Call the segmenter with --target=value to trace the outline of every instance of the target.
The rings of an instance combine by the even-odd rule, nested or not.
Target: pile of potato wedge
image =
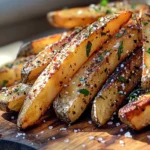
[[[17,126],[21,129],[25,129],[37,123],[41,117],[52,105],[58,118],[67,123],[73,123],[78,119],[88,106],[92,104],[91,117],[93,122],[100,126],[106,124],[117,110],[118,116],[122,122],[137,130],[144,128],[150,124],[150,95],[149,91],[150,87],[150,7],[146,4],[132,4],[125,2],[106,3],[106,2],[95,5],[93,4],[87,7],[65,9],[47,13],[47,17],[49,22],[56,27],[67,28],[66,32],[52,35],[26,43],[21,46],[15,61],[4,65],[0,67],[0,110],[5,111],[14,111],[19,112]],[[138,85],[143,92],[136,96],[134,92]],[[134,93],[134,101],[132,98],[131,93]],[[127,104],[124,107],[125,100]],[[128,103],[126,101],[130,99]]]

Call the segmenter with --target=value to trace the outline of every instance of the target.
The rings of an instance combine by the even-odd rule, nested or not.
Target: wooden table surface
[[[126,126],[126,125],[122,124],[116,116],[115,117],[114,121],[112,121],[103,127],[98,127],[91,123],[90,118],[90,110],[86,111],[77,122],[69,126],[57,119],[52,109],[51,108],[41,120],[39,124],[27,130],[23,131],[19,131],[16,126],[16,122],[17,114],[13,113],[8,113],[0,112],[0,135],[1,139],[7,139],[23,143],[34,147],[38,149],[47,150],[74,150],[72,149],[79,150],[85,150],[83,149],[90,150],[150,150],[150,139],[148,138],[150,135],[150,126],[142,130],[143,131],[136,132]],[[128,132],[130,132],[133,138],[125,137],[125,132],[128,136]]]

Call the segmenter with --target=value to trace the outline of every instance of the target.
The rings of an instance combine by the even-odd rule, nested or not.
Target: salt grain
[[[53,137],[52,136],[52,140],[55,140],[57,138]]]
[[[69,142],[69,139],[65,139],[64,142],[67,143]]]
[[[66,128],[60,128],[60,131],[66,131],[68,129]]]
[[[85,148],[87,146],[84,144],[82,144],[82,147]]]
[[[130,132],[127,132],[123,135],[127,138],[132,138],[132,136]]]
[[[88,124],[92,124],[92,123],[91,119],[89,122],[88,120]]]
[[[150,139],[150,135],[147,135],[147,138]]]
[[[116,126],[120,126],[120,123],[118,122],[117,121]]]
[[[94,136],[89,136],[90,141],[91,140],[94,140]]]
[[[49,126],[50,131],[52,128],[53,130],[53,126]]]
[[[110,121],[106,124],[111,125],[114,123],[111,121]]]

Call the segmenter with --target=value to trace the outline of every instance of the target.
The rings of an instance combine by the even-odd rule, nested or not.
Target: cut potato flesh
[[[110,77],[103,86],[101,90],[100,90],[98,94],[95,98],[93,102],[92,109],[91,118],[92,116],[92,121],[99,125],[100,126],[105,124],[112,116],[115,111],[116,111],[126,98],[129,93],[133,90],[140,81],[141,75],[141,68],[142,60],[141,56],[142,52],[142,49],[137,49],[133,54],[133,55],[128,58],[127,59],[124,63],[121,64],[119,68],[116,69],[116,70]]]
[[[109,14],[114,13],[125,10],[130,10],[134,12],[137,12],[141,10],[145,10],[149,7],[145,4],[139,4],[133,5],[126,2],[117,2],[113,3],[109,3],[107,6],[93,5],[93,4],[88,7],[82,7],[66,9],[50,12],[49,12],[47,16],[49,23],[56,27],[67,28],[73,28],[77,26],[84,26],[89,24],[95,21],[100,17],[102,17]]]
[[[56,34],[45,37],[35,40],[32,41],[28,43],[26,43],[21,46],[17,55],[17,57],[26,57],[30,55],[35,55],[42,51],[42,49],[43,51],[45,47],[51,44],[53,44],[59,41],[62,37],[67,35],[69,33],[65,32],[64,33]]]
[[[126,124],[132,128],[136,130],[139,130],[149,125],[150,125],[150,115],[149,117],[150,113],[150,93],[145,93],[147,94],[144,94],[138,97],[138,100],[134,102],[132,102],[126,105],[120,109],[118,114],[120,119],[121,119],[122,122]]]
[[[142,74],[142,78],[141,83],[143,88],[146,89],[150,88],[150,14],[143,14],[142,19],[142,27],[143,41],[142,39],[143,43],[143,63]]]
[[[120,14],[116,14],[102,18],[101,19],[101,20],[94,23],[84,29],[79,33],[66,45],[62,51],[55,56],[52,61],[46,68],[38,78],[35,82],[27,96],[23,106],[20,112],[17,123],[19,127],[24,129],[36,123],[39,119],[51,105],[54,99],[63,87],[64,84],[68,83],[69,80],[87,59],[97,50],[102,46],[105,41],[109,39],[109,37],[118,32],[120,27],[128,21],[131,17],[132,13],[128,11],[127,11]],[[105,33],[105,35],[102,34]],[[33,116],[31,117],[28,116]]]
[[[67,87],[63,89],[55,100],[54,103],[54,109],[58,117],[62,120],[68,123],[71,123],[77,120],[84,111],[89,103],[94,97],[98,91],[104,83],[110,74],[114,71],[118,64],[126,58],[137,46],[140,41],[139,40],[139,36],[138,29],[135,29],[132,25],[132,28],[130,25],[130,28],[126,27],[124,29],[124,27],[105,44],[103,45],[102,50],[101,48],[99,52],[94,53],[92,57],[81,67],[72,79],[68,85],[66,85]],[[123,43],[123,50],[120,56],[118,54],[119,48],[121,43]],[[125,30],[126,32],[122,37],[118,37],[119,33],[122,34],[124,33]],[[133,41],[137,41],[136,43]]]
[[[22,73],[22,80],[25,84],[28,81],[32,80],[37,78],[46,67],[52,60],[56,54],[60,52],[67,43],[70,42],[71,39],[79,32],[80,32],[81,28],[77,28],[79,29],[73,31],[70,35],[64,37],[64,38],[57,42],[45,48],[46,49],[42,51],[37,55],[36,55],[35,59],[31,60],[33,61],[29,61],[23,66]]]
[[[32,86],[21,83],[17,84],[19,85],[15,85],[7,88],[3,88],[0,93],[0,110],[5,111],[14,111],[19,112],[19,111],[21,108],[23,104],[25,98],[31,87]]]

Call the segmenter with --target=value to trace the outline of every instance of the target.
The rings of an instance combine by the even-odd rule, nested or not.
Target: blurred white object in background
[[[17,41],[19,42],[12,43],[8,45],[1,47],[0,48],[0,65],[5,64],[5,63],[13,61],[15,59],[19,49],[22,43],[21,41]]]

